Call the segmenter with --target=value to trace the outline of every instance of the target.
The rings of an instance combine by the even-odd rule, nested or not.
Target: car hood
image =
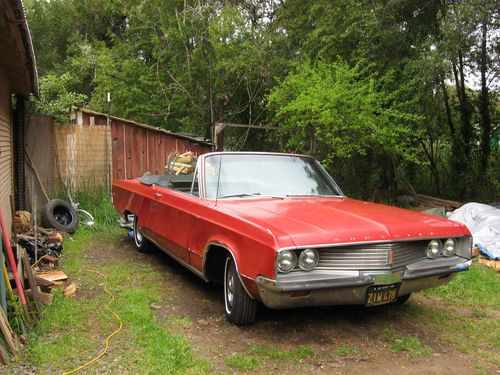
[[[370,241],[384,241],[467,235],[470,234],[466,227],[459,223],[435,216],[409,210],[347,198],[325,197],[300,198],[299,197],[281,199],[275,198],[253,198],[223,201],[218,202],[219,209],[224,210],[231,214],[253,223],[274,234],[280,247],[280,238],[290,237],[295,246],[302,246],[359,242]],[[281,246],[288,246],[284,242]]]

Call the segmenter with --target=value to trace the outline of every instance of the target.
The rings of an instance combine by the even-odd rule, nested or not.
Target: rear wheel
[[[138,216],[134,216],[133,233],[134,231],[134,243],[138,251],[143,253],[147,253],[152,251],[152,246],[150,242],[145,238],[140,230],[139,225],[139,220]]]
[[[224,281],[225,312],[227,317],[234,325],[243,325],[255,323],[257,307],[257,302],[248,295],[241,282],[234,262],[231,257],[227,257],[225,264]]]

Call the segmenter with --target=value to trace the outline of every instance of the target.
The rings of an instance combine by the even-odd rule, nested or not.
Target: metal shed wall
[[[10,233],[12,225],[12,221],[10,205],[10,196],[13,195],[13,186],[12,131],[11,119],[10,96],[10,88],[3,70],[0,68],[0,207],[4,216],[9,233]]]

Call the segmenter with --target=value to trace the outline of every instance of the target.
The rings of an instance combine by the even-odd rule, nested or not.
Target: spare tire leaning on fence
[[[59,199],[55,199],[48,202],[44,207],[42,211],[42,221],[45,226],[69,233],[73,233],[76,229],[78,227],[79,221],[77,213],[74,207],[69,202]]]

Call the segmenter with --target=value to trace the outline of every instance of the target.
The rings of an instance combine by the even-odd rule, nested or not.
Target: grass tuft
[[[264,358],[268,358],[276,360],[287,361],[285,360],[291,361],[298,362],[303,359],[307,358],[314,355],[314,351],[309,346],[301,345],[294,349],[288,350],[279,350],[275,348],[264,345],[259,345],[251,348],[251,353]]]
[[[384,335],[393,342],[390,347],[390,350],[395,352],[402,351],[408,352],[412,356],[426,356],[432,353],[432,349],[428,346],[421,343],[418,337],[413,335],[405,335],[399,332],[392,328],[388,327],[384,329]]]
[[[229,366],[241,371],[245,371],[252,370],[256,369],[260,367],[260,363],[255,357],[238,354],[235,354],[230,357],[226,359],[226,364]]]
[[[359,354],[357,349],[353,347],[348,347],[344,345],[343,346],[339,346],[339,347],[335,349],[335,354],[338,356],[342,356],[357,355]]]

